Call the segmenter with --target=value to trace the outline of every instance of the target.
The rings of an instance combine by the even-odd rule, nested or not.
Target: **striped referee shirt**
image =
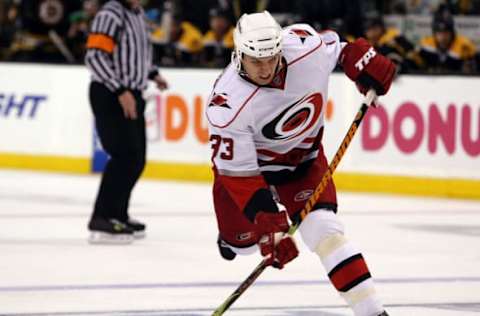
[[[127,89],[136,90],[142,90],[146,88],[148,79],[154,78],[159,72],[152,64],[152,48],[147,27],[145,22],[143,9],[134,10],[123,0],[111,0],[106,3],[97,14],[93,20],[87,42],[87,50],[85,62],[92,74],[92,80],[103,84],[111,91],[119,94]]]

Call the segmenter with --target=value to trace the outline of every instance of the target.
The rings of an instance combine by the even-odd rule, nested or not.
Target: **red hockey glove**
[[[259,212],[255,218],[255,222],[257,225],[258,231],[261,236],[259,243],[260,250],[266,261],[265,263],[279,269],[283,268],[285,264],[297,257],[299,252],[292,238],[287,233],[289,226],[287,218],[287,214],[284,210],[278,213],[273,213]]]
[[[375,50],[364,38],[360,38],[351,43],[347,44],[343,49],[339,57],[340,64],[343,68],[345,73],[351,80],[355,82],[360,92],[365,95],[370,88],[374,88],[378,95],[383,95],[387,93],[390,87],[396,72],[396,66],[391,60],[375,51]]]

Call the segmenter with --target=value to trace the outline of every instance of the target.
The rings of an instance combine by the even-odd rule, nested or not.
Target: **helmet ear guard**
[[[282,51],[282,30],[280,26],[267,10],[261,13],[243,14],[238,21],[234,33],[234,44],[235,48],[232,54],[232,61],[236,67],[237,71],[241,71],[241,61],[244,54],[255,58],[270,57],[276,55]]]

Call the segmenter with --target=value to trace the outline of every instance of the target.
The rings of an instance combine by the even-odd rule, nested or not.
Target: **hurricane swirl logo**
[[[322,97],[320,93],[316,93],[311,95],[303,97],[302,99],[289,106],[270,122],[263,127],[262,132],[263,136],[269,139],[276,140],[288,140],[300,136],[311,128],[319,119],[323,103]]]

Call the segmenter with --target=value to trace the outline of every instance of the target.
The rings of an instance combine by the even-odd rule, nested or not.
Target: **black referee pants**
[[[92,217],[99,217],[107,219],[112,218],[125,221],[129,218],[128,211],[129,201],[132,189],[139,178],[145,166],[146,154],[146,136],[144,112],[145,108],[145,101],[142,97],[141,91],[133,91],[137,106],[137,120],[126,119],[116,96],[102,84],[93,81],[90,85],[89,94],[90,103],[95,117],[96,126],[99,138],[104,149],[110,156],[103,173],[93,212]]]

